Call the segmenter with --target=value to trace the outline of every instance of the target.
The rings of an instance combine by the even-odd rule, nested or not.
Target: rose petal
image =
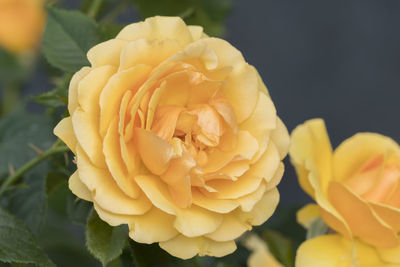
[[[239,206],[239,203],[233,200],[217,199],[211,198],[202,193],[198,190],[193,188],[192,193],[192,199],[193,203],[201,207],[217,213],[228,213],[232,211]]]
[[[68,109],[70,114],[74,114],[73,113],[78,106],[78,87],[81,80],[86,77],[86,75],[90,73],[91,68],[89,67],[84,67],[74,74],[70,82],[68,96]]]
[[[390,138],[379,134],[371,133],[359,133],[341,143],[336,149],[333,156],[334,172],[335,181],[343,181],[353,175],[367,161],[374,156],[381,154],[395,153],[400,156],[400,149],[397,143]]]
[[[170,39],[163,40],[145,39],[139,39],[128,43],[122,51],[120,63],[119,70],[125,70],[140,64],[150,65],[150,66],[154,67],[158,65],[177,52],[180,48],[180,44],[176,40]]]
[[[271,217],[275,210],[279,201],[279,191],[275,188],[266,192],[262,198],[254,207],[250,212],[245,212],[237,210],[236,215],[242,222],[247,224],[250,226],[257,226],[263,224],[267,219]]]
[[[398,233],[400,230],[400,209],[399,209],[395,207],[391,207],[383,204],[370,202],[368,204],[371,206],[375,213],[389,225],[391,226],[394,231],[394,232]]]
[[[348,224],[353,234],[368,243],[378,247],[389,248],[398,245],[398,239],[393,229],[381,219],[377,215],[367,203],[358,196],[351,192],[348,187],[337,182],[330,182],[328,189],[328,196],[329,200],[340,214],[341,214]]]
[[[125,92],[131,89],[134,95],[139,88],[146,80],[151,69],[149,66],[143,65],[138,65],[124,71],[119,72],[111,77],[108,81],[107,85],[104,88],[100,96],[100,134],[104,137],[111,122],[115,116],[117,116],[122,98]]]
[[[250,230],[248,226],[244,224],[237,218],[233,215],[231,214],[227,214],[222,217],[224,218],[223,219],[221,225],[219,226],[217,230],[209,234],[205,235],[205,237],[209,238],[215,241],[222,242],[233,240],[241,236],[245,231]]]
[[[93,194],[93,200],[102,208],[108,211],[115,213],[127,215],[138,215],[147,212],[152,206],[150,201],[143,195],[136,199],[132,199],[123,193],[116,184],[114,180],[106,170],[97,168],[92,164],[82,149],[77,145],[77,163],[79,176],[81,180]]]
[[[78,171],[75,171],[71,176],[68,181],[69,187],[73,194],[74,194],[80,198],[85,200],[88,201],[92,201],[92,194],[87,187],[80,179],[78,173]]]
[[[314,220],[320,216],[320,213],[319,208],[317,204],[307,204],[299,210],[297,211],[296,215],[296,219],[298,223],[302,225],[305,229],[308,229],[310,226],[313,220]]]
[[[170,215],[154,207],[150,211],[140,216],[134,216],[134,217],[129,225],[130,230],[129,235],[134,241],[141,243],[149,244],[157,242],[161,242],[169,240],[173,238],[178,235],[178,231],[173,227],[173,223],[175,219],[175,216]]]
[[[73,153],[75,153],[75,149],[76,147],[77,141],[73,128],[72,121],[71,117],[67,117],[63,119],[62,119],[53,130],[54,134],[58,137],[70,148]]]
[[[190,30],[191,36],[192,34],[193,41],[196,41],[200,39],[205,37],[205,35],[203,31],[203,27],[199,26],[189,25],[188,27],[187,25],[189,32]]]
[[[101,43],[91,48],[87,53],[87,57],[89,61],[94,68],[106,65],[110,65],[114,66],[118,68],[120,64],[120,60],[121,52],[128,42],[123,40],[117,39],[112,39]]]
[[[113,178],[117,184],[120,189],[127,195],[132,198],[136,199],[141,193],[140,189],[133,178],[133,176],[129,175],[126,168],[123,164],[119,142],[120,142],[120,137],[118,134],[118,121],[116,117],[108,130],[108,131],[104,139],[103,150],[108,168]]]
[[[148,39],[152,39],[163,40],[168,39],[177,40],[180,44],[182,46],[192,42],[193,41],[192,36],[188,28],[182,19],[178,17],[164,17],[157,16],[148,18],[143,22],[134,23],[127,26],[123,29],[119,33],[116,38],[130,41],[139,39],[143,38]]]
[[[153,133],[140,128],[135,128],[135,141],[138,152],[143,161],[146,166],[153,174],[160,175],[164,173],[167,169],[171,160],[174,155],[174,151],[173,146]]]
[[[201,256],[208,255],[208,256],[221,257],[231,253],[236,250],[236,245],[233,240],[226,242],[217,242],[203,237],[189,238],[182,235],[178,235],[178,236],[168,241],[159,243],[160,247],[165,250],[172,255],[179,258],[184,259],[188,259],[193,257],[197,254]]]
[[[283,123],[279,117],[277,117],[277,122],[276,127],[271,133],[270,137],[276,146],[279,152],[281,160],[285,158],[287,154],[289,149],[290,139],[287,128],[286,127]]]

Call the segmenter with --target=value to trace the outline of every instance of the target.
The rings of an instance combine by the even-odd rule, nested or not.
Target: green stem
[[[51,156],[55,154],[57,154],[69,151],[69,148],[63,145],[64,146],[54,146],[52,147],[48,150],[44,152],[37,157],[28,162],[14,173],[7,178],[1,186],[0,189],[0,196],[5,192],[8,187],[14,183],[24,174],[38,164]]]
[[[111,22],[116,18],[123,12],[126,10],[129,5],[129,2],[124,0],[123,0],[116,5],[114,9],[113,9],[101,19],[101,22]]]
[[[100,7],[102,3],[102,0],[93,0],[93,1],[89,9],[87,15],[88,13],[88,16],[93,18],[94,19],[95,19],[99,11]]]

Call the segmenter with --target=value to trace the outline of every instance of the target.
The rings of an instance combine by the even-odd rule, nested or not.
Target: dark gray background
[[[226,38],[243,53],[248,62],[258,69],[271,94],[280,116],[290,131],[297,125],[309,119],[319,117],[324,118],[334,147],[357,132],[368,131],[383,133],[400,142],[400,129],[398,117],[400,109],[399,101],[400,93],[400,1],[392,0],[337,0],[333,1],[315,0],[275,0],[243,1],[237,0],[233,11],[228,19],[227,27],[228,31]],[[286,159],[287,170],[279,187],[283,204],[305,203],[308,199],[298,185],[294,170]]]
[[[400,20],[400,0],[336,0],[332,1],[316,0],[235,0],[233,10],[227,21],[227,33],[225,38],[241,51],[249,63],[257,68],[268,87],[280,116],[290,131],[297,125],[308,119],[320,117],[325,119],[334,146],[338,145],[340,141],[360,131],[372,131],[388,135],[399,142],[400,128],[398,122],[400,89],[400,36],[399,32]],[[286,173],[279,187],[283,205],[301,204],[310,200],[299,187],[293,169],[286,158]],[[129,11],[122,17],[125,23],[135,22],[139,19],[135,11]],[[30,90],[37,92],[50,89],[42,82],[43,78],[36,77],[35,89]],[[74,0],[65,4],[76,7],[78,1]]]

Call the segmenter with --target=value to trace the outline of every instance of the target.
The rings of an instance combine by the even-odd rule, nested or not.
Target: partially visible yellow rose
[[[250,234],[244,241],[244,246],[252,252],[249,257],[247,261],[247,266],[250,267],[284,267],[271,253],[268,248],[267,244],[260,238],[255,234]]]
[[[399,246],[400,216],[400,146],[390,138],[374,133],[359,133],[346,140],[333,152],[323,120],[319,119],[313,119],[299,126],[293,131],[290,152],[291,160],[296,169],[301,187],[317,202],[322,217],[327,224],[337,232],[348,238],[356,237],[368,244],[380,248],[393,248]]]
[[[301,244],[297,251],[295,265],[297,267],[312,267],[316,266],[321,267],[400,267],[400,247],[382,253],[373,247],[357,239],[352,241],[338,234],[332,234],[330,235],[325,235],[310,239]]]
[[[30,50],[35,47],[41,37],[44,26],[45,19],[44,0],[0,0],[0,46],[9,51],[15,53],[25,52]]]
[[[236,247],[234,240],[253,226],[262,224],[273,214],[279,200],[277,188],[284,171],[282,160],[288,152],[289,137],[286,128],[278,117],[273,103],[264,84],[254,67],[247,64],[240,52],[224,40],[207,37],[200,26],[187,26],[179,17],[153,17],[141,22],[128,25],[115,38],[94,47],[87,53],[91,66],[83,68],[75,74],[70,83],[68,109],[71,117],[63,119],[55,129],[55,134],[63,140],[75,154],[78,168],[69,181],[70,188],[78,197],[91,201],[100,217],[111,225],[129,224],[131,239],[143,243],[157,243],[170,254],[185,259],[198,255],[224,256],[234,251]]]

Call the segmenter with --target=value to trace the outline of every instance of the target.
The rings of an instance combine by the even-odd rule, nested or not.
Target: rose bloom
[[[87,54],[92,67],[85,67],[75,74],[70,83],[68,109],[71,116],[62,120],[55,129],[55,134],[69,146],[76,156],[77,170],[71,177],[69,183],[70,188],[78,197],[93,202],[98,215],[111,225],[129,224],[130,238],[141,243],[158,243],[165,250],[174,256],[186,259],[197,255],[225,256],[236,249],[234,239],[253,226],[262,224],[272,215],[279,200],[279,194],[276,188],[283,174],[284,168],[281,161],[287,153],[289,138],[285,126],[277,116],[274,105],[263,82],[254,67],[247,64],[240,52],[224,40],[207,37],[200,26],[187,26],[179,17],[153,17],[141,22],[128,25],[115,38],[93,47]]]
[[[16,53],[25,52],[33,49],[38,42],[43,31],[45,19],[44,4],[44,0],[0,0],[0,47],[11,52]]]
[[[290,149],[291,160],[297,172],[300,185],[318,204],[318,211],[327,225],[346,239],[357,238],[366,246],[374,247],[380,254],[394,254],[387,251],[397,251],[397,257],[384,257],[390,262],[400,263],[399,231],[400,227],[400,146],[390,138],[374,133],[359,133],[346,140],[333,152],[323,120],[315,119],[306,122],[295,129],[291,137],[292,143]],[[298,217],[315,216],[315,209],[307,207]]]
[[[284,267],[273,255],[270,251],[265,241],[264,241],[259,237],[255,234],[250,234],[243,242],[245,247],[249,249],[251,253],[247,260],[247,266],[250,267]]]

